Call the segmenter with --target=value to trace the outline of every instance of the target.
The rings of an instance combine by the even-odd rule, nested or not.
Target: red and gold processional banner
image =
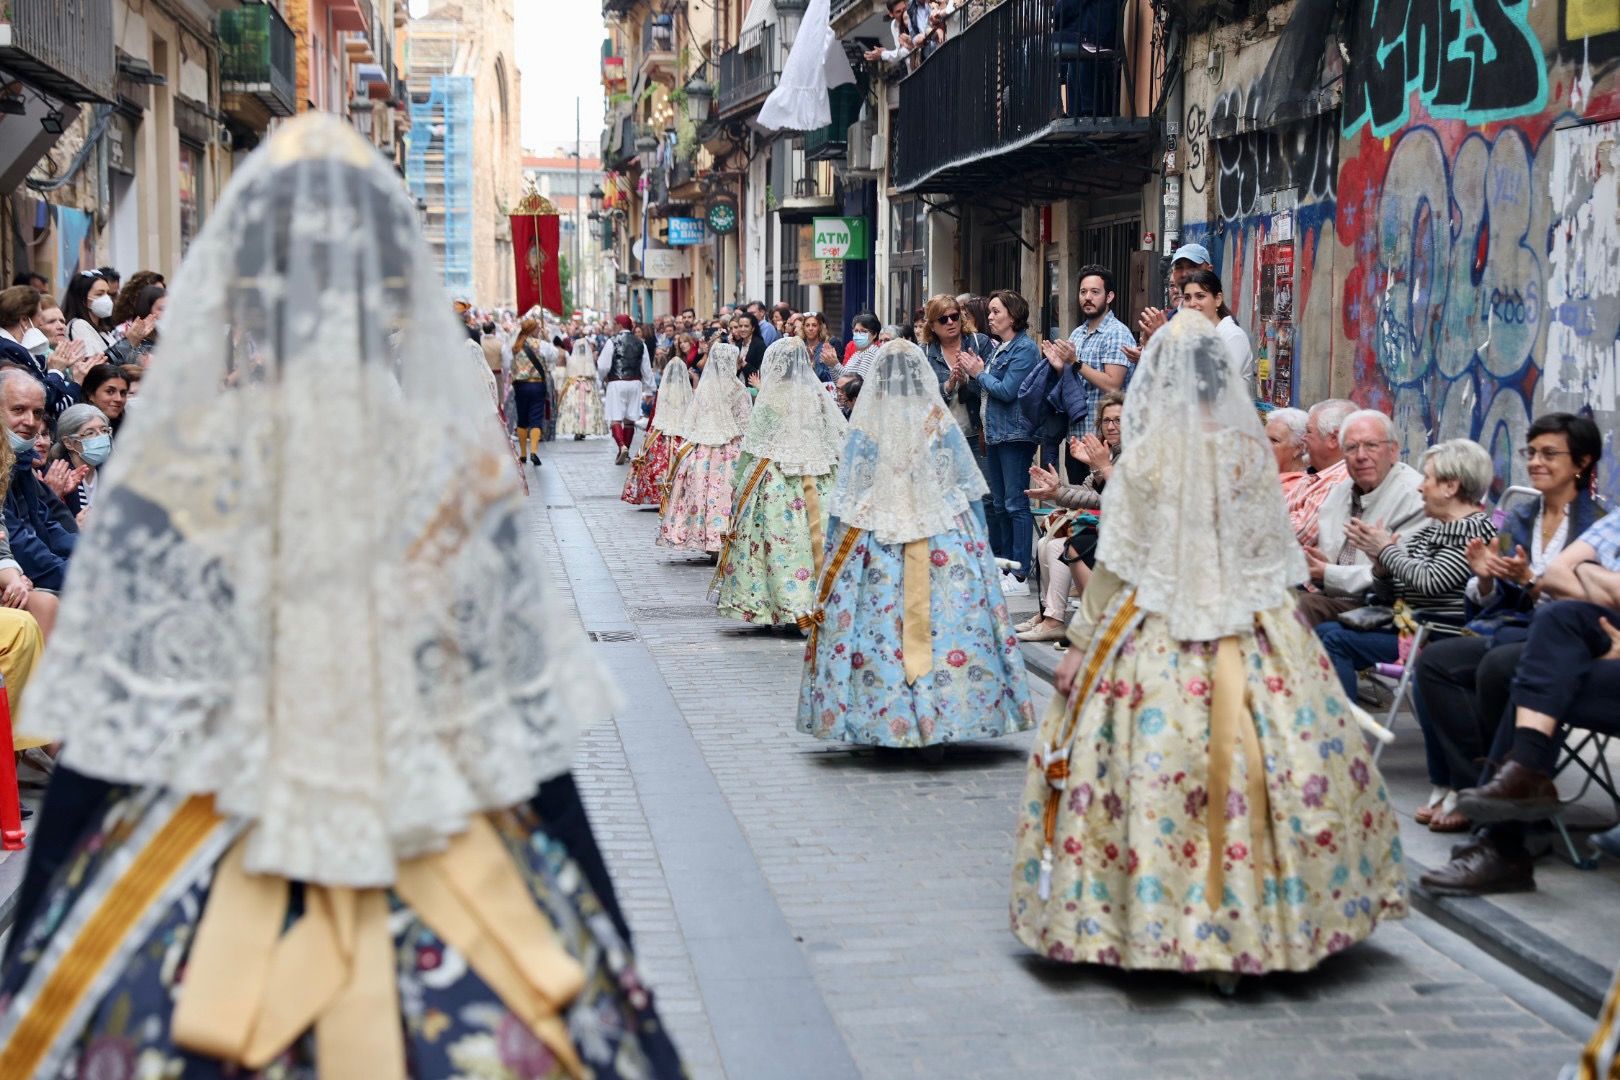
[[[559,261],[560,239],[560,218],[554,205],[542,195],[530,191],[509,216],[514,253],[517,311],[526,312],[537,305],[561,315],[563,306]]]

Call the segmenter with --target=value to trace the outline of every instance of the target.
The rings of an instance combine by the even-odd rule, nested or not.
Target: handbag
[[[1343,612],[1337,616],[1337,621],[1353,630],[1365,632],[1390,630],[1394,628],[1395,620],[1395,613],[1392,607],[1377,605],[1367,605]]]

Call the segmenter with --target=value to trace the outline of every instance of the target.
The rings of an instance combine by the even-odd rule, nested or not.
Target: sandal
[[[1420,825],[1428,825],[1434,816],[1442,812],[1442,807],[1445,801],[1449,796],[1453,801],[1454,806],[1455,794],[1447,789],[1438,786],[1432,788],[1427,803],[1415,812],[1414,817],[1415,822]]]
[[[1436,811],[1427,823],[1429,831],[1436,833],[1457,833],[1469,831],[1472,824],[1468,818],[1454,809],[1446,810],[1442,809]]]

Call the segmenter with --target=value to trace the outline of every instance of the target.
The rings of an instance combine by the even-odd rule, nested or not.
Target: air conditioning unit
[[[847,133],[846,148],[849,172],[855,174],[878,174],[884,169],[884,145],[878,134],[876,118],[860,120],[850,126]]]

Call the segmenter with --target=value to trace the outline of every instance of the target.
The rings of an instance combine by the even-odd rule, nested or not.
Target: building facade
[[[521,197],[521,105],[519,74],[511,49],[515,33],[511,0],[444,0],[431,6],[424,18],[408,20],[401,32],[402,73],[409,98],[410,125],[405,156],[406,179],[423,212],[427,236],[451,292],[464,294],[483,307],[515,303],[515,273],[508,213]]]
[[[13,203],[4,247],[6,276],[24,268],[42,272],[57,293],[77,270],[111,264],[127,274],[143,267],[172,276],[239,162],[280,119],[313,107],[346,117],[389,157],[398,160],[398,99],[393,37],[405,0],[85,0],[73,6],[53,0],[15,0],[7,8],[10,48],[0,48],[0,69],[40,81],[41,120],[49,116],[55,130],[20,138],[28,116],[6,113],[0,128],[0,188]],[[19,138],[5,140],[8,125]]]

